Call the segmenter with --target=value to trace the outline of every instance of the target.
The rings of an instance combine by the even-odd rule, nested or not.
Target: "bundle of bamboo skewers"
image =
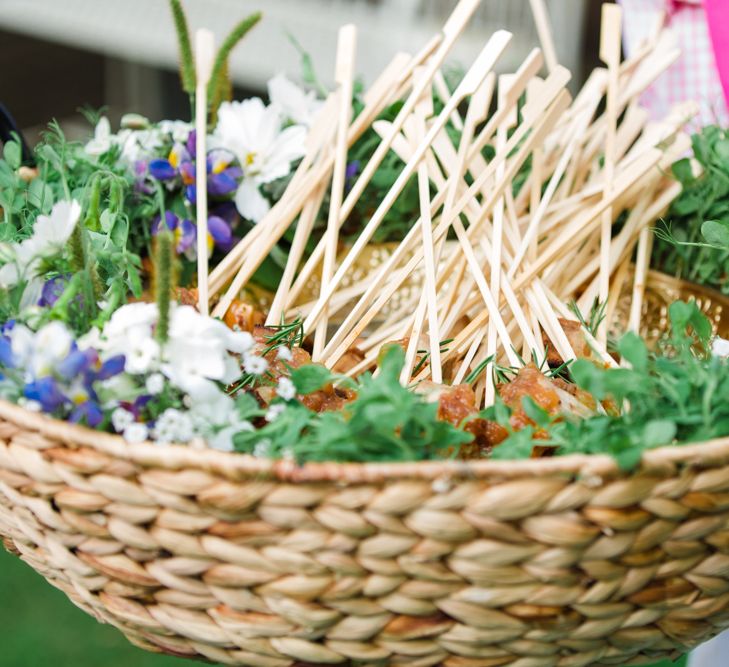
[[[309,135],[307,151],[283,197],[210,274],[200,304],[206,313],[208,295],[221,294],[212,313],[221,317],[283,234],[296,223],[287,265],[267,316],[268,325],[301,314],[305,333],[313,337],[313,360],[331,367],[356,343],[365,358],[347,372],[354,374],[372,366],[384,341],[406,340],[407,354],[402,382],[430,379],[441,384],[447,362],[450,382],[459,383],[479,364],[487,366],[474,388],[481,404],[494,398],[492,362],[517,366],[521,355],[544,354],[543,332],[563,360],[577,356],[563,327],[564,319],[576,319],[566,305],[574,300],[582,313],[601,302],[607,315],[594,337],[584,330],[591,347],[606,364],[616,364],[606,349],[607,330],[628,277],[633,280],[629,328],[638,330],[651,243],[650,224],[663,213],[681,188],[665,172],[690,146],[681,128],[696,111],[691,104],[679,106],[663,122],[651,122],[637,98],[679,56],[668,32],[657,29],[633,57],[621,62],[621,9],[615,5],[603,6],[600,55],[606,66],[594,70],[574,99],[566,89],[571,74],[557,63],[544,12],[535,11],[548,69],[546,78],[539,77],[545,58],[539,49],[532,50],[514,74],[495,74],[499,58],[508,47],[511,34],[502,30],[494,33],[453,92],[445,86],[441,67],[480,1],[461,0],[440,34],[414,56],[399,52],[367,91],[363,111],[353,120],[351,101],[355,69],[356,27],[349,25],[340,29],[335,71],[337,86],[327,99]],[[348,279],[377,229],[410,179],[418,179],[420,217],[386,260],[356,280]],[[341,252],[339,232],[383,159],[391,149],[401,157],[405,166],[353,243]],[[345,191],[347,149],[371,126],[382,139],[350,190]],[[328,192],[327,230],[306,259],[303,253]],[[393,122],[377,120],[383,109],[398,98],[405,101]],[[320,282],[319,298],[303,303],[304,288],[314,275]],[[414,373],[418,351],[425,344],[429,361]],[[451,124],[461,138],[455,146],[447,132]],[[442,110],[434,115],[433,92],[442,100]],[[527,173],[520,188],[513,187],[516,176]],[[488,144],[494,157],[483,157]],[[397,308],[387,308],[397,296]],[[411,284],[404,299],[402,287]]]

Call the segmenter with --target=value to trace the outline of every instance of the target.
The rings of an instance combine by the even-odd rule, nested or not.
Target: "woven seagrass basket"
[[[638,664],[680,654],[729,626],[729,440],[647,451],[638,471],[625,475],[607,456],[575,456],[514,462],[436,462],[405,464],[294,464],[189,448],[126,444],[121,438],[56,421],[0,401],[0,531],[7,546],[91,615],[120,629],[133,643],[145,649],[234,665],[362,664],[535,667]],[[726,302],[703,292],[703,306],[717,321]],[[645,307],[666,311],[656,296],[664,290],[650,288]]]

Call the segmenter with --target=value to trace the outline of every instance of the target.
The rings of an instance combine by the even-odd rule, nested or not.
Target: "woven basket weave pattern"
[[[0,448],[1,530],[9,546],[86,611],[118,627],[138,646],[230,664],[285,666],[300,663],[349,663],[552,666],[623,664],[675,653],[718,633],[729,620],[729,440],[649,452],[641,474],[625,478],[606,457],[568,457],[546,461],[348,466],[272,464],[234,455],[141,445],[130,447],[116,439],[33,415],[13,406],[0,403]]]

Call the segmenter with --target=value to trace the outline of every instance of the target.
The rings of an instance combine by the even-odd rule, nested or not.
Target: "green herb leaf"
[[[619,467],[624,470],[630,470],[636,467],[639,463],[642,457],[643,449],[639,446],[629,446],[614,453],[614,457]]]
[[[21,165],[22,153],[20,143],[11,140],[5,143],[3,150],[3,157],[12,170],[17,170]]]
[[[329,369],[322,365],[316,364],[308,364],[292,370],[291,379],[299,394],[306,395],[315,392],[333,381],[333,375]]]
[[[724,248],[729,249],[729,220],[708,220],[701,225],[701,233],[708,244]]]
[[[27,195],[29,205],[37,209],[41,212],[46,214],[50,212],[54,203],[54,197],[52,188],[41,178],[35,178],[29,183]]]
[[[0,223],[0,242],[4,243],[8,243],[13,242],[16,238],[17,234],[14,225],[7,223]]]
[[[633,368],[637,371],[643,372],[647,369],[648,359],[648,351],[645,343],[635,332],[629,332],[621,338],[618,344],[618,350],[622,357],[629,361]]]
[[[540,427],[542,428],[546,428],[550,425],[552,420],[548,412],[538,405],[531,396],[524,396],[522,399],[522,406],[526,415]]]
[[[643,432],[643,443],[644,447],[649,448],[670,444],[676,434],[676,423],[667,419],[655,419],[646,423]]]
[[[672,165],[672,173],[677,180],[683,184],[687,184],[693,181],[693,175],[690,158],[684,158],[679,160]]]

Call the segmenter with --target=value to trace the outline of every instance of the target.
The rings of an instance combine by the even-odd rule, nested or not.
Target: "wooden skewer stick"
[[[352,101],[357,32],[355,25],[349,24],[340,29],[338,41],[335,78],[338,85],[339,106],[333,175],[330,193],[329,213],[325,235],[325,249],[321,280],[321,293],[326,291],[334,271],[339,237],[339,215],[344,194],[345,178],[347,162],[347,136],[352,114]],[[324,347],[328,325],[328,308],[324,308],[315,332],[312,355],[312,361],[318,361]]]
[[[441,102],[446,103],[451,94],[444,76],[442,70],[438,70],[435,75],[433,81],[433,87]],[[450,121],[457,130],[461,131],[463,128],[463,122],[457,108],[450,117]]]
[[[505,206],[505,196],[496,201],[492,218],[492,240],[489,259],[490,271],[490,287],[495,303],[499,302],[501,290],[502,258],[502,252]],[[511,104],[511,111],[497,129],[495,147],[497,152],[503,152],[507,141],[507,130],[517,122],[517,109]],[[498,334],[494,318],[490,318],[487,330],[486,356],[495,358]],[[511,75],[500,75],[499,80],[499,106],[504,106],[508,104],[508,97],[507,92],[511,85]],[[486,370],[486,382],[485,389],[486,401],[489,405],[494,400],[495,392],[492,369],[493,363],[488,363]],[[505,171],[505,164],[502,162],[496,171],[496,179],[502,179]]]
[[[206,140],[207,136],[207,87],[211,76],[214,57],[214,34],[206,29],[198,29],[195,35],[196,93],[195,112],[196,142],[196,209],[197,245],[198,310],[204,315],[209,315],[208,265],[208,253],[207,158]]]
[[[606,327],[609,332],[613,323],[619,300],[623,293],[623,289],[628,277],[630,266],[630,257],[626,257],[618,266],[618,267],[611,277],[611,283],[609,297],[604,311],[605,317]]]
[[[320,186],[318,191],[307,201],[299,218],[285,268],[266,320],[266,325],[270,326],[279,324],[284,313],[284,306],[288,294],[288,290],[293,280],[296,269],[303,255],[306,243],[309,237],[326,191],[326,186]]]
[[[615,247],[611,255],[611,270],[615,269],[626,257],[632,253],[636,242],[636,235],[635,230],[654,221],[664,213],[671,203],[681,191],[681,185],[675,182],[656,194],[647,189],[652,200],[648,209],[639,201],[635,208],[640,210],[635,219],[629,234],[617,237]],[[578,301],[578,306],[583,310],[589,309],[590,305],[594,300],[597,292],[597,277],[584,291]],[[590,268],[595,272],[595,264],[591,262]],[[570,289],[573,285],[568,285],[566,289]]]
[[[619,89],[619,73],[621,46],[621,32],[622,10],[619,5],[605,3],[602,7],[600,50],[600,58],[608,65],[607,116],[607,131],[604,152],[604,180],[605,196],[612,190],[614,173],[617,124],[617,113]],[[612,207],[607,207],[602,215],[601,228],[599,283],[598,297],[601,303],[607,303],[609,297],[610,269],[610,249],[613,214]],[[607,340],[607,322],[603,321],[598,328],[597,340],[604,345]]]
[[[631,308],[628,326],[629,330],[639,333],[642,315],[642,309],[646,283],[646,278],[650,261],[650,256],[653,239],[652,232],[648,227],[644,227],[640,233],[638,244]]]
[[[542,195],[544,158],[544,147],[536,146],[532,155],[532,168],[530,176],[531,186],[529,190],[529,220],[531,221],[538,213]],[[536,341],[536,349],[540,355],[544,355],[544,348],[540,334],[538,316],[534,309],[529,308],[529,315]],[[542,80],[536,77],[527,87],[527,97],[531,99],[540,94],[543,84]],[[528,243],[527,255],[528,261],[532,262],[536,259],[538,250],[538,240],[535,233]],[[527,355],[531,352],[526,348],[526,341],[523,355]],[[573,107],[579,100],[575,99]],[[524,188],[526,194],[526,184]]]
[[[554,41],[548,13],[544,0],[530,0],[531,8],[540,42],[544,53],[548,69],[551,72],[557,67],[558,63]]]
[[[534,49],[528,55],[513,76],[512,82],[503,106],[497,108],[495,112],[489,119],[473,141],[469,150],[469,164],[490,140],[499,126],[511,112],[512,105],[517,103],[529,83],[543,65],[543,57],[539,49]],[[553,91],[564,87],[569,80],[571,75],[565,68],[559,67],[548,78],[549,83],[545,82],[544,95],[545,99],[549,99]],[[531,105],[538,105],[540,101],[534,101]]]
[[[424,254],[424,266],[425,272],[424,289],[427,311],[431,372],[435,382],[442,383],[442,373],[440,357],[440,339],[436,287],[436,266],[435,251],[432,233],[432,220],[430,214],[430,182],[427,162],[422,159],[418,165],[417,173],[420,213],[420,224]],[[416,105],[415,114],[418,141],[424,141],[426,134],[426,116],[432,113],[432,97],[426,88],[426,96]]]
[[[570,129],[571,138],[566,148],[562,154],[543,195],[537,209],[531,218],[525,234],[508,271],[509,278],[513,278],[520,266],[530,247],[536,239],[541,221],[572,157],[580,141],[581,134],[587,127],[600,98],[596,98],[592,106],[584,110],[582,114],[576,117]],[[537,257],[533,252],[532,257]]]
[[[453,382],[454,385],[463,383],[468,373],[472,366],[478,352],[483,345],[483,339],[482,335],[475,335],[461,363],[459,368],[454,377]],[[489,375],[493,375],[493,364],[488,364],[485,370]],[[493,385],[493,377],[486,379],[486,383]]]
[[[285,267],[265,323],[270,326],[279,324],[284,312],[289,292],[298,266],[304,254],[306,245],[326,192],[326,185],[321,185],[306,202],[300,215]],[[310,129],[307,139],[310,149],[314,146],[325,145],[331,138],[334,128],[327,121],[330,112],[326,107],[333,109],[337,101],[337,94],[329,95],[319,118]],[[322,134],[321,143],[318,137]]]

